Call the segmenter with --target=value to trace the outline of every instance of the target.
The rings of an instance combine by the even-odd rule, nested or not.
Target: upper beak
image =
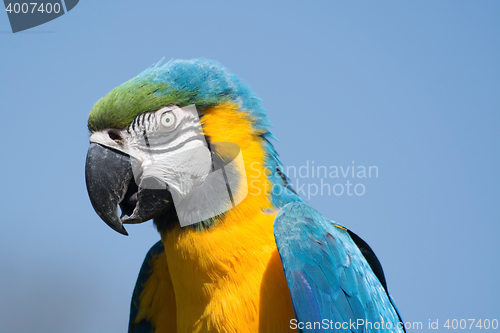
[[[159,190],[150,189],[144,185],[157,179],[141,179],[139,187],[135,182],[130,157],[123,153],[96,143],[91,143],[87,154],[85,174],[87,189],[93,208],[103,221],[116,231],[124,235],[128,234],[122,223],[141,223],[165,213],[168,209],[172,201],[169,189]],[[122,211],[121,217],[118,209],[119,205]]]
[[[97,214],[114,230],[124,235],[129,235],[121,222],[118,210],[118,205],[124,198],[128,188],[128,185],[133,178],[133,174],[129,156],[122,153],[105,147],[95,143],[91,143],[87,155],[85,173],[87,190],[93,207]]]

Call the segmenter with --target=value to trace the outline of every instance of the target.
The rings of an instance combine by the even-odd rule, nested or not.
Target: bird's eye
[[[176,120],[175,116],[172,112],[168,111],[170,112],[165,112],[161,117],[161,124],[167,129],[173,129],[175,126]]]

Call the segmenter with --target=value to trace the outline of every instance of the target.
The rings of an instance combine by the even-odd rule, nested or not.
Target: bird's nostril
[[[123,139],[119,132],[113,131],[108,131],[108,136],[114,141],[120,144],[122,144],[123,143]]]

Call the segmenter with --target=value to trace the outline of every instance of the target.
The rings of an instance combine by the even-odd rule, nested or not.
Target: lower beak
[[[116,231],[124,235],[129,235],[123,225],[125,223],[141,223],[162,215],[171,207],[172,199],[167,184],[161,184],[161,181],[155,178],[149,178],[141,179],[138,187],[135,181],[130,156],[120,152],[96,143],[91,143],[87,154],[85,175],[88,193],[94,209],[104,222]],[[122,212],[120,217],[118,206]]]

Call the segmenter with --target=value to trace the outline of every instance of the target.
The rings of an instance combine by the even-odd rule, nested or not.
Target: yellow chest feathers
[[[140,297],[139,313],[135,319],[136,324],[145,319],[151,323],[157,333],[228,332],[261,332],[278,333],[291,331],[290,320],[294,318],[291,302],[279,255],[277,251],[272,230],[274,216],[260,213],[257,219],[233,226],[220,226],[204,232],[178,227],[162,235],[165,252],[155,256],[151,262],[153,266],[152,274],[146,283]]]
[[[175,297],[177,332],[269,332],[275,333],[288,331],[293,313],[288,289],[274,239],[272,228],[274,216],[260,213],[256,219],[235,225],[220,226],[204,232],[178,228],[172,230],[162,237],[173,291]]]

